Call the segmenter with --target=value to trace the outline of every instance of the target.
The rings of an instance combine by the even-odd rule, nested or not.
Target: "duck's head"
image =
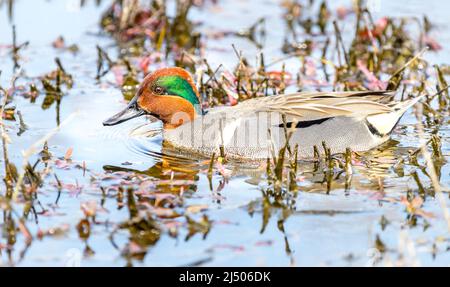
[[[161,120],[164,124],[164,128],[175,128],[186,122],[191,121],[197,116],[202,114],[202,110],[200,100],[200,96],[189,72],[181,68],[175,67],[160,69],[145,77],[136,94],[124,110],[104,121],[103,125],[108,126],[112,126],[143,115],[151,115]]]

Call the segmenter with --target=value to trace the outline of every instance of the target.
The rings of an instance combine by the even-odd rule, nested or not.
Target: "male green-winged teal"
[[[150,115],[162,121],[164,139],[174,147],[185,151],[210,155],[214,152],[219,153],[221,145],[227,157],[254,159],[267,158],[285,144],[287,131],[291,131],[290,143],[292,147],[298,144],[299,157],[305,158],[313,157],[315,145],[322,151],[322,142],[326,143],[332,153],[342,153],[348,148],[354,151],[367,151],[387,141],[403,114],[421,98],[420,97],[400,102],[394,101],[394,93],[387,91],[332,92],[306,92],[249,99],[234,106],[210,109],[207,113],[203,111],[199,94],[190,74],[184,69],[174,67],[161,69],[145,77],[136,95],[124,110],[103,122],[105,126],[115,125],[142,115]]]

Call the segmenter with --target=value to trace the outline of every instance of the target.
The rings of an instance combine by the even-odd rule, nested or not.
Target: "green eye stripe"
[[[164,76],[159,78],[156,82],[156,84],[162,87],[168,95],[172,95],[179,96],[189,101],[193,105],[198,105],[200,104],[196,94],[191,86],[188,81],[179,76]]]

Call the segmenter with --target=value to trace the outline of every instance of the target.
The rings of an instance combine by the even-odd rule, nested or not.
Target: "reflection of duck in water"
[[[398,147],[398,141],[390,139],[385,143],[369,151],[362,153],[354,153],[352,157],[352,172],[348,175],[344,169],[338,169],[330,173],[327,172],[326,162],[305,162],[301,165],[298,165],[298,172],[302,174],[305,183],[302,187],[302,191],[307,192],[318,193],[329,192],[333,190],[343,190],[347,191],[352,188],[356,190],[373,191],[378,191],[385,178],[403,176],[401,168],[400,171],[397,166],[403,157],[408,154],[407,150]],[[338,156],[342,162],[346,160]],[[331,181],[326,177],[331,175]]]
[[[149,176],[156,179],[155,181],[146,181],[153,186],[151,186],[153,190],[157,190],[158,193],[170,193],[176,195],[180,195],[185,192],[190,191],[196,192],[197,188],[197,183],[199,179],[199,174],[201,166],[197,163],[180,158],[167,157],[163,155],[159,162],[158,162],[146,170],[139,170],[120,166],[104,165],[104,170],[112,172],[129,172]]]
[[[132,173],[133,176],[140,175],[145,175],[155,179],[153,180],[146,179],[141,181],[137,190],[131,189],[127,189],[127,203],[130,214],[130,219],[120,223],[110,236],[111,241],[116,248],[120,248],[115,241],[114,237],[118,230],[127,230],[129,234],[129,240],[125,246],[121,248],[121,253],[125,258],[131,267],[133,259],[143,260],[149,248],[154,245],[161,239],[162,227],[166,223],[166,229],[170,229],[170,225],[176,226],[174,219],[183,215],[175,211],[176,209],[183,206],[183,201],[180,197],[186,192],[193,192],[197,191],[198,174],[199,170],[188,163],[184,163],[183,168],[172,165],[170,159],[166,161],[163,157],[160,161],[146,170],[139,170],[116,166],[107,165],[103,167],[105,171],[114,172],[121,172]],[[140,208],[145,206],[145,212],[139,213]],[[168,220],[164,222],[155,218],[163,218]],[[135,200],[134,195],[138,195],[139,201]]]
[[[211,109],[207,114],[203,111],[199,94],[189,73],[181,68],[164,68],[156,71],[145,78],[136,95],[124,110],[104,122],[108,126],[117,124],[142,115],[152,115],[164,123],[164,139],[176,148],[195,153],[210,155],[214,152],[219,153],[222,146],[228,157],[253,159],[270,157],[272,144],[277,148],[283,146],[286,139],[285,127],[293,131],[290,141],[291,146],[298,144],[300,157],[313,157],[314,145],[322,149],[322,142],[326,142],[332,153],[342,153],[348,147],[355,151],[367,151],[387,141],[392,131],[406,110],[416,103],[421,97],[401,102],[394,101],[392,93],[384,91],[342,92],[312,92],[273,96],[250,99],[232,107]]]

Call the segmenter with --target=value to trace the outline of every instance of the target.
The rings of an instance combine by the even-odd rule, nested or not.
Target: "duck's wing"
[[[389,105],[383,103],[393,96],[392,92],[384,91],[369,92],[364,91],[362,92],[314,92],[301,93],[273,96],[262,98],[258,98],[246,101],[235,107],[243,113],[262,112],[276,112],[299,121],[308,121],[339,116],[360,117],[392,112],[393,108]]]
[[[343,98],[362,99],[375,102],[387,104],[391,102],[395,95],[395,91],[343,91],[339,92],[302,92],[285,95],[279,95],[282,96],[293,97],[297,96],[303,98],[326,99]]]

